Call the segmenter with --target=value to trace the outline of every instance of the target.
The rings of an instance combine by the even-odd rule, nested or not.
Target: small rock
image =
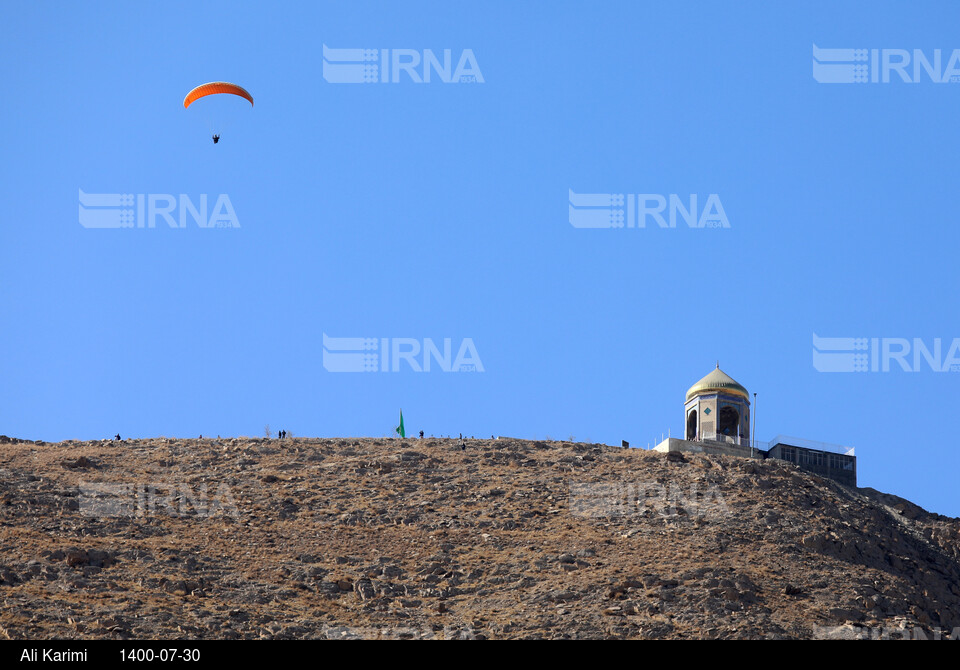
[[[65,556],[67,564],[72,567],[76,567],[86,565],[89,563],[89,556],[87,551],[77,548],[71,548],[66,550]]]

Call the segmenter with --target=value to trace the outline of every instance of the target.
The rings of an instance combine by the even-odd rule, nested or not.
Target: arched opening
[[[697,409],[689,411],[686,426],[686,440],[693,441],[697,439]]]
[[[726,405],[720,409],[718,421],[718,433],[728,436],[738,437],[738,431],[740,419],[739,412],[732,406]]]

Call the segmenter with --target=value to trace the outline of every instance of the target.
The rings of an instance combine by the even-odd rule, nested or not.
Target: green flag
[[[397,432],[400,436],[405,438],[405,432],[403,420],[402,410],[401,408],[400,415],[400,424],[396,427],[395,432]]]

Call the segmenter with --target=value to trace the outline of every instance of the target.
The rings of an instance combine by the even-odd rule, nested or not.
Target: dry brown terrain
[[[960,634],[960,520],[931,514],[903,500],[867,489],[846,489],[780,461],[698,456],[670,458],[655,452],[587,444],[514,440],[468,440],[465,450],[445,439],[169,439],[44,443],[0,437],[0,637],[15,639],[174,639],[409,637],[438,638],[789,638]]]

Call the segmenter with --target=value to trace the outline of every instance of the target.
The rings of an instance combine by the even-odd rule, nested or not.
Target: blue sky
[[[684,391],[717,364],[758,396],[756,436],[793,435],[857,448],[860,484],[908,498],[933,511],[960,517],[956,485],[960,464],[952,422],[960,374],[920,365],[886,372],[821,372],[812,365],[812,336],[942,341],[944,357],[960,330],[957,309],[956,111],[960,87],[920,78],[916,83],[823,84],[812,78],[812,47],[943,51],[943,66],[960,43],[952,3],[384,3],[10,3],[0,24],[0,186],[1,434],[51,441],[126,436],[263,435],[265,425],[312,437],[389,435],[402,406],[407,433],[569,439],[651,446],[666,432],[682,432]],[[729,227],[585,229],[570,225],[570,192],[718,196]],[[160,194],[229,198],[239,227],[173,229],[160,219],[153,228],[91,229],[79,224],[80,190],[92,194]],[[416,83],[401,72],[396,83],[337,84],[324,79],[323,46],[473,55],[484,82]],[[384,339],[473,345],[484,371],[415,371],[403,361],[396,372],[336,373],[324,367],[323,336]],[[257,104],[207,99],[184,111],[185,92],[212,79],[236,82],[251,91]],[[223,122],[222,141],[214,147],[208,135]]]

